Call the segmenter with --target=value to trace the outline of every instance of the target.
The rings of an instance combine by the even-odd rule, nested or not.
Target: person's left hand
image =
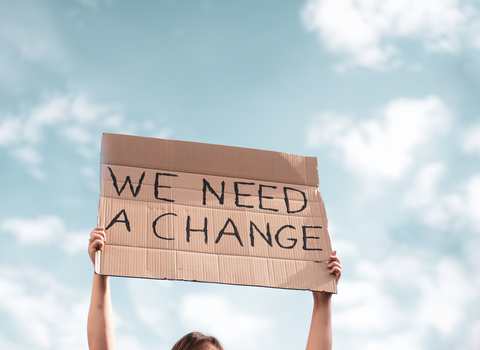
[[[336,255],[337,251],[335,249],[330,257],[330,261],[328,265],[328,268],[330,268],[330,274],[334,274],[336,278],[336,283],[338,284],[342,271],[342,267],[341,263],[339,259]]]

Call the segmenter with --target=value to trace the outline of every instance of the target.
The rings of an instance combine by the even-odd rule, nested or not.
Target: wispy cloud
[[[0,314],[2,318],[11,322],[13,331],[3,335],[0,330],[0,344],[14,343],[20,341],[26,346],[38,349],[83,349],[87,347],[86,340],[85,321],[88,310],[88,294],[76,290],[64,284],[51,275],[36,269],[14,269],[10,267],[0,266]]]
[[[478,321],[473,323],[468,331],[465,335],[465,338],[463,342],[457,347],[456,346],[456,350],[474,350],[479,348],[480,346],[480,321]]]
[[[16,237],[19,243],[23,245],[39,244],[44,245],[48,245],[57,244],[58,248],[69,254],[76,254],[86,249],[89,236],[89,231],[72,232],[67,230],[65,225],[62,219],[56,216],[44,216],[36,219],[32,219],[19,217],[15,217],[7,218],[0,223],[0,228],[3,232],[11,234]]]
[[[11,156],[16,158],[25,165],[34,176],[42,178],[44,174],[40,166],[43,161],[43,157],[40,151],[42,146],[51,140],[52,135],[61,138],[68,143],[74,146],[77,151],[85,157],[91,157],[94,153],[98,142],[93,142],[93,134],[114,121],[118,124],[122,125],[121,107],[114,105],[93,103],[84,93],[68,93],[66,94],[57,94],[50,96],[45,96],[40,103],[25,111],[15,114],[0,115],[0,146],[9,150]]]
[[[480,125],[475,125],[477,126],[473,126],[470,130],[465,133],[462,143],[462,148],[464,152],[469,153],[476,153],[480,154]]]
[[[41,66],[46,66],[55,70],[62,69],[66,56],[60,36],[51,19],[51,15],[46,7],[42,3],[35,1],[19,0],[14,2],[0,1],[0,84],[7,86],[13,82],[17,83],[29,80],[26,65],[34,63],[36,67]]]
[[[100,136],[103,131],[131,134],[144,130],[152,136],[168,137],[172,131],[168,128],[159,128],[155,122],[141,122],[129,121],[124,117],[122,108],[119,104],[105,103],[98,103],[92,100],[87,94],[80,92],[69,92],[62,94],[45,95],[39,103],[18,113],[8,113],[0,114],[0,147],[8,150],[10,155],[26,166],[30,173],[40,179],[46,177],[42,165],[44,158],[43,147],[59,139],[63,144],[71,147],[80,155],[87,160],[97,156],[100,144]]]
[[[207,330],[219,337],[227,348],[234,349],[259,349],[261,348],[257,343],[259,336],[273,326],[273,321],[264,316],[248,314],[237,309],[227,300],[223,297],[209,294],[207,295],[200,295],[196,294],[183,297],[179,310],[181,319],[189,328],[194,329]]]
[[[78,3],[93,9],[98,9],[100,6],[105,5],[112,5],[114,2],[114,0],[77,0]]]
[[[469,227],[474,229],[480,232],[480,173],[472,175],[469,179],[465,180],[458,185],[456,190],[446,191],[441,191],[441,183],[447,170],[446,164],[436,162],[426,165],[419,170],[413,187],[406,193],[403,200],[405,207],[416,210],[421,216],[422,221],[429,226],[439,229],[458,229]]]
[[[377,261],[361,258],[357,260],[354,268],[357,279],[341,281],[339,294],[334,297],[334,328],[343,334],[344,339],[340,339],[343,348],[351,348],[374,349],[423,349],[431,334],[441,334],[444,338],[457,340],[458,330],[462,328],[462,335],[466,331],[473,330],[469,316],[468,309],[478,293],[479,280],[469,266],[468,259],[457,260],[447,255],[432,255],[425,251],[416,249],[407,253],[406,251],[390,253],[386,259]],[[472,343],[477,341],[472,337]],[[393,293],[394,290],[402,293]]]
[[[317,34],[320,40],[329,51],[343,56],[344,60],[338,67],[343,69],[349,66],[359,66],[376,69],[394,68],[401,62],[401,50],[396,40],[408,40],[414,42],[420,42],[427,51],[455,54],[466,47],[480,49],[480,43],[478,39],[480,32],[480,19],[479,12],[474,6],[475,2],[471,0],[401,0],[309,0],[302,11],[302,19],[307,28]]]
[[[142,128],[142,123],[127,121],[123,114],[122,107],[117,104],[108,104],[95,102],[83,92],[70,92],[62,94],[45,95],[39,103],[21,112],[0,115],[0,147],[8,150],[10,155],[26,166],[30,173],[36,177],[41,179],[46,176],[42,166],[44,159],[43,147],[59,139],[64,144],[70,146],[86,159],[93,159],[98,153],[101,131],[124,133],[134,133]],[[149,133],[166,137],[170,134],[171,130],[167,128],[159,128],[153,123],[147,123]]]
[[[356,120],[352,117],[342,115],[334,113],[324,113],[313,120],[306,130],[307,138],[307,146],[312,147],[330,147],[345,167],[362,177],[369,179],[383,178],[392,179],[399,179],[414,162],[416,149],[430,141],[435,135],[446,133],[451,117],[448,109],[441,99],[435,96],[429,96],[423,99],[410,99],[402,98],[391,101],[379,112],[377,117],[365,120]]]

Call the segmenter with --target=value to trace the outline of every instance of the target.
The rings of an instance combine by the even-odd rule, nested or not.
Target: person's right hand
[[[88,252],[93,263],[95,263],[95,252],[98,250],[102,250],[105,245],[106,240],[105,229],[102,227],[97,227],[91,232],[89,241]]]

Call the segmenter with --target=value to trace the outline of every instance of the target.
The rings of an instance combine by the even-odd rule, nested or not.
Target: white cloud
[[[381,339],[376,339],[376,337],[372,337],[372,339],[368,340],[365,345],[365,349],[370,350],[402,350],[406,349],[413,350],[419,350],[424,349],[421,344],[421,339],[420,332],[415,330],[411,330],[404,332],[397,332],[388,336],[384,337],[378,337]]]
[[[36,68],[43,66],[48,66],[48,70],[59,71],[65,67],[66,57],[62,42],[54,25],[48,8],[38,1],[19,0],[12,2],[0,1],[0,85],[9,90],[24,89],[23,85],[32,78],[31,69],[25,69],[26,65],[34,64]]]
[[[196,294],[183,297],[180,307],[180,317],[188,328],[199,330],[207,330],[220,339],[225,348],[234,349],[255,349],[260,348],[257,343],[259,336],[273,325],[272,320],[263,316],[249,314],[237,309],[228,301],[220,296],[210,295],[200,295]]]
[[[339,157],[345,167],[365,178],[378,178],[399,179],[414,161],[415,153],[419,147],[432,139],[434,135],[446,133],[450,118],[449,111],[441,99],[435,96],[429,96],[423,99],[409,99],[403,98],[390,101],[386,107],[382,109],[378,117],[373,119],[356,121],[353,118],[332,113],[324,113],[313,121],[307,128],[307,145],[311,147],[330,146]]]
[[[442,162],[433,162],[421,168],[417,175],[417,178],[413,188],[404,195],[404,203],[409,207],[415,208],[429,206],[437,199],[437,193],[436,193],[439,183],[446,171],[446,165]]]
[[[473,290],[470,285],[472,275],[468,276],[465,270],[466,266],[457,259],[449,258],[441,258],[435,265],[434,271],[429,272],[416,281],[421,293],[421,298],[417,310],[417,317],[415,323],[422,325],[427,325],[436,328],[441,334],[448,335],[452,335],[465,318],[466,314],[466,309],[469,305],[470,301],[477,295],[477,291]]]
[[[360,282],[356,282],[342,281],[339,294],[335,298],[335,302],[342,310],[335,315],[335,326],[355,332],[370,331],[385,331],[393,327],[397,314],[390,312],[396,309],[393,297],[381,292],[376,284],[368,281]]]
[[[34,1],[19,0],[12,3],[0,2],[0,47],[2,47],[4,52],[12,51],[20,55],[21,58],[34,61],[45,60],[57,60],[62,54],[58,37],[50,19],[48,11],[40,4]]]
[[[99,117],[105,117],[109,118],[113,115],[117,115],[120,109],[118,106],[112,105],[106,105],[94,104],[88,97],[83,94],[78,94],[71,100],[71,114],[74,119],[82,124],[86,124],[98,121]]]
[[[469,331],[465,334],[466,338],[464,342],[457,347],[456,350],[478,350],[480,347],[480,321],[477,321],[471,326]]]
[[[117,333],[116,336],[116,348],[119,350],[130,350],[134,349],[137,350],[141,350],[145,349],[141,343],[140,342],[137,336],[132,335],[128,335],[121,333]]]
[[[156,133],[157,134],[152,135],[152,137],[166,139],[170,137],[172,133],[172,129],[170,128],[165,128]]]
[[[342,55],[346,58],[341,67],[356,65],[370,68],[381,69],[394,67],[399,64],[401,55],[400,48],[396,45],[395,40],[407,40],[420,42],[426,50],[454,54],[461,50],[463,46],[480,48],[478,44],[478,37],[480,33],[480,20],[478,11],[473,7],[473,0],[363,0],[308,0],[302,11],[302,18],[304,23],[309,30],[317,33],[319,38],[329,51]]]
[[[86,252],[88,244],[87,240],[89,239],[90,235],[90,231],[86,230],[85,231],[73,232],[67,232],[61,245],[61,249],[67,253],[71,255]]]
[[[177,341],[179,309],[176,302],[179,298],[178,291],[172,291],[172,284],[166,281],[155,281],[143,279],[133,279],[127,281],[127,288],[129,291],[131,303],[135,311],[136,319],[129,318],[133,324],[128,324],[125,320],[120,325],[116,320],[116,327],[128,332],[150,331],[158,338],[157,344],[159,348],[170,348]]]
[[[40,103],[23,112],[16,115],[9,114],[4,116],[0,115],[0,146],[8,150],[10,155],[26,166],[31,174],[41,179],[46,176],[41,168],[44,156],[42,146],[52,141],[52,134],[60,138],[60,141],[72,146],[78,153],[86,159],[90,159],[98,155],[101,131],[134,134],[141,127],[141,123],[127,121],[122,115],[121,107],[114,104],[100,104],[92,101],[86,94],[79,92],[68,93],[45,96]],[[172,131],[168,128],[153,127],[146,129],[149,135],[160,135],[166,138]]]
[[[38,177],[43,178],[43,172],[40,167],[43,161],[41,146],[52,139],[48,131],[53,132],[75,147],[80,154],[89,157],[99,145],[91,140],[94,133],[100,134],[101,128],[105,126],[102,120],[108,120],[113,116],[118,118],[120,107],[113,105],[103,105],[94,103],[82,93],[70,93],[62,95],[55,95],[44,98],[40,103],[29,110],[14,116],[10,115],[4,117],[0,116],[0,146],[9,150],[11,155],[27,166],[30,172]]]
[[[38,150],[30,146],[26,146],[24,147],[20,146],[14,150],[13,154],[22,162],[30,165],[35,166],[39,165],[41,162],[41,157],[39,153],[38,154]]]
[[[109,5],[113,4],[114,0],[78,0],[76,1],[83,5],[93,9],[97,9],[102,5]]]
[[[3,221],[1,225],[2,231],[8,232],[16,236],[21,244],[28,244],[45,243],[57,239],[65,234],[65,230],[63,222],[61,219],[55,216],[49,216],[47,217],[41,217],[34,220],[22,218],[9,218]]]
[[[86,316],[88,312],[88,294],[74,289],[65,285],[52,276],[39,270],[19,270],[4,266],[0,266],[0,315],[3,320],[7,320],[15,331],[8,334],[0,334],[0,343],[13,343],[21,340],[23,344],[18,348],[53,349],[83,349],[87,348],[86,335]]]
[[[58,244],[58,247],[68,254],[75,254],[83,251],[87,249],[87,241],[90,231],[72,232],[68,232],[62,219],[56,216],[44,216],[36,219],[32,219],[17,217],[8,218],[1,222],[0,229],[15,236],[20,244]]]
[[[22,125],[20,120],[16,119],[12,117],[6,117],[0,125],[0,146],[5,146],[9,144],[14,144],[18,142]]]
[[[25,350],[25,347],[22,345],[20,345],[17,343],[7,340],[4,335],[3,336],[1,329],[0,332],[0,347],[1,349],[16,350]]]
[[[432,163],[421,168],[417,175],[414,185],[404,196],[403,201],[405,207],[413,209],[420,213],[422,219],[427,225],[441,229],[457,229],[469,227],[480,231],[480,173],[472,176],[467,180],[460,184],[455,191],[440,193],[440,183],[446,171],[446,166],[442,163]]]
[[[141,320],[147,325],[151,325],[154,331],[161,331],[158,326],[160,323],[165,322],[165,315],[162,311],[157,308],[153,308],[150,306],[140,305],[135,308],[136,313]]]
[[[432,255],[426,251],[391,252],[387,258],[380,260],[358,259],[354,267],[357,279],[341,281],[339,294],[333,297],[333,328],[349,340],[340,340],[344,348],[379,349],[424,349],[423,345],[434,331],[446,338],[455,339],[460,333],[463,340],[463,334],[476,328],[470,324],[468,314],[478,294],[478,283],[473,283],[474,278],[478,281],[476,274],[467,261],[447,256]]]
[[[83,127],[78,125],[76,126],[70,126],[66,127],[62,130],[62,134],[64,135],[66,139],[70,140],[72,142],[79,144],[87,144],[92,142],[92,136],[90,132]]]
[[[464,138],[462,142],[462,146],[463,150],[467,153],[479,153],[480,155],[480,125],[478,125],[473,127],[466,133]]]

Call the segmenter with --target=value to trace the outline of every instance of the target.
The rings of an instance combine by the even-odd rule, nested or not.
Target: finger
[[[98,239],[91,243],[89,248],[89,252],[94,252],[98,250],[102,250],[104,248],[105,244],[102,240],[98,240]]]
[[[106,239],[106,235],[104,230],[102,228],[101,230],[97,228],[93,230],[90,235],[90,241],[92,241],[100,237],[105,241]]]
[[[92,233],[90,237],[90,242],[94,242],[96,240],[102,240],[100,241],[105,242],[105,236],[102,235],[97,233]]]
[[[341,268],[342,267],[340,263],[335,261],[332,262],[327,265],[328,268],[333,268],[331,267],[337,266]]]
[[[342,272],[341,268],[337,267],[335,267],[331,269],[330,274],[334,274],[335,275],[337,279],[339,279],[342,273]]]
[[[98,227],[94,229],[93,228],[92,233],[97,233],[103,235],[105,235],[105,229],[100,227]]]
[[[102,250],[105,245],[105,243],[101,240],[96,240],[91,243],[90,248],[92,250]]]
[[[341,262],[336,260],[332,261],[330,261],[328,265],[330,266],[330,265],[334,266],[332,265],[341,265]]]
[[[340,260],[337,256],[333,255],[331,255],[329,256],[330,260],[331,261],[337,261],[339,262]]]
[[[337,272],[341,273],[342,269],[341,266],[336,266],[330,269],[330,273],[337,273]]]

